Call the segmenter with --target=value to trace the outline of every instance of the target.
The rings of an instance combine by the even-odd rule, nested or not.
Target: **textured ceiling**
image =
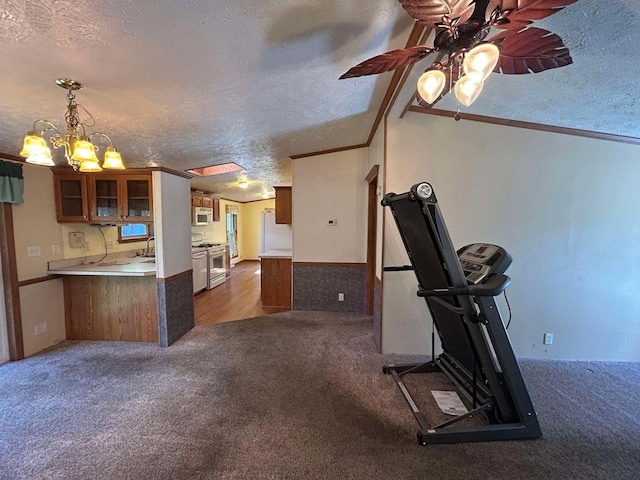
[[[243,166],[250,186],[245,191],[237,187],[238,173],[193,181],[193,186],[238,201],[256,200],[273,186],[291,184],[291,162],[287,156],[366,143],[391,74],[338,81],[339,75],[364,59],[405,45],[413,22],[396,0],[339,0],[329,1],[239,0],[232,2],[197,0],[163,1],[68,0],[0,1],[0,152],[17,155],[22,137],[36,118],[45,118],[63,127],[66,93],[53,82],[60,77],[70,77],[85,84],[76,99],[96,117],[95,130],[109,133],[128,166],[164,166],[180,170],[230,162]],[[640,6],[636,0],[581,0],[536,25],[559,34],[573,53],[574,65],[533,75],[515,76],[491,75],[479,100],[465,112],[623,135],[640,138],[639,106],[640,64],[635,57],[640,45]],[[409,81],[398,101],[406,103],[415,87]],[[452,95],[437,106],[456,110]],[[431,60],[424,60],[414,70],[414,76],[424,70]],[[57,151],[56,161],[64,164]]]

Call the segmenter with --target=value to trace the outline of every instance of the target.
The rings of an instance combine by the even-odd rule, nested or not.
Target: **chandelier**
[[[25,136],[22,150],[19,154],[26,158],[25,162],[47,166],[56,166],[52,159],[51,151],[45,140],[45,135],[49,136],[49,141],[54,148],[64,148],[65,156],[69,165],[75,170],[83,172],[98,172],[104,169],[125,169],[120,155],[113,146],[113,142],[107,134],[100,132],[95,132],[87,136],[84,127],[92,127],[96,124],[93,116],[81,105],[76,103],[74,91],[81,89],[82,84],[74,80],[66,78],[56,80],[57,85],[67,90],[67,110],[65,115],[66,131],[63,135],[51,121],[40,119],[35,121],[31,130]],[[100,150],[91,140],[96,137],[101,137],[108,140],[109,144],[106,149],[103,162],[101,166],[95,152]],[[90,117],[84,121],[80,121],[79,107]],[[37,130],[39,125],[43,126],[43,130]]]

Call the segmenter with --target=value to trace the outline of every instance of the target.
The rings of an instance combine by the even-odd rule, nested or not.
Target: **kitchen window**
[[[137,224],[131,224],[120,226],[118,228],[118,242],[123,243],[145,241],[150,237],[153,236],[153,224],[143,223],[139,223]]]

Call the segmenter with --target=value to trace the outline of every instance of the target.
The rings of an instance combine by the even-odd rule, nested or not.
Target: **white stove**
[[[206,252],[207,259],[206,288],[210,290],[226,281],[226,244],[218,243],[201,242],[192,244],[192,259]],[[195,266],[194,269],[194,292],[197,291],[195,285]],[[202,279],[199,284],[202,285]]]

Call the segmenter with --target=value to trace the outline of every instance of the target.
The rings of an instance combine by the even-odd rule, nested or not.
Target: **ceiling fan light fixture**
[[[244,189],[248,188],[248,182],[245,180],[241,180],[238,182],[238,186],[243,189]]]
[[[457,99],[465,106],[469,106],[477,99],[483,88],[484,82],[482,81],[476,81],[471,77],[467,75],[463,75],[455,85],[454,92]]]
[[[440,69],[430,69],[420,76],[417,83],[417,89],[421,98],[430,104],[435,102],[442,92],[446,83],[446,76]]]
[[[485,80],[494,69],[498,61],[500,54],[498,47],[490,43],[482,43],[469,51],[465,56],[463,62],[463,69],[465,74],[477,82],[481,82]]]

